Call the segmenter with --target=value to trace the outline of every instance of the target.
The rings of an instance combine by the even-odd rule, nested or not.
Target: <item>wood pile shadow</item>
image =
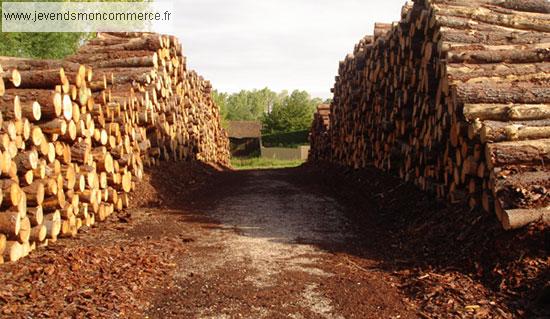
[[[260,174],[274,183],[283,182],[318,196],[336,199],[351,227],[345,230],[358,237],[340,243],[314,240],[305,235],[299,239],[298,244],[311,245],[332,254],[340,254],[372,270],[386,272],[399,279],[401,290],[414,302],[418,304],[420,315],[431,318],[443,318],[473,316],[480,318],[543,317],[550,314],[548,307],[550,273],[546,263],[550,245],[550,236],[543,224],[535,224],[519,230],[505,231],[492,215],[477,209],[469,210],[460,204],[449,204],[419,190],[414,184],[405,182],[373,167],[355,170],[323,162],[289,169],[253,171],[234,171],[197,163],[200,179],[180,185],[169,177],[185,174],[177,163],[168,163],[151,172],[149,182],[158,193],[156,197],[141,196],[149,206],[167,210],[172,214],[192,223],[208,224],[212,228],[228,230],[221,222],[212,217],[211,212],[235,196],[242,195],[242,186],[254,180]],[[279,225],[268,225],[251,219],[245,226],[255,231],[241,235],[266,238],[277,242],[296,243],[296,238],[280,236]],[[289,190],[281,189],[276,196],[289,197]],[[185,198],[177,195],[184,188],[188,194]],[[368,261],[375,261],[374,269]],[[319,210],[319,219],[325,213]],[[249,210],[255,206],[251,202]]]

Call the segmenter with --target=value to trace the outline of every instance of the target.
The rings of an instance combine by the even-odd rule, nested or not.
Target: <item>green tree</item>
[[[317,98],[313,99],[310,96],[306,91],[295,90],[289,95],[284,92],[280,94],[270,113],[265,114],[262,119],[263,129],[263,134],[268,134],[290,132],[308,129],[311,125],[311,124],[316,106],[322,102],[322,100]]]
[[[72,54],[88,39],[95,37],[96,33],[64,33],[60,32],[50,33],[40,33],[18,32],[8,33],[0,32],[0,56],[10,56],[32,58],[43,58],[60,59]],[[94,1],[103,2],[116,2],[121,1],[140,2],[145,0],[78,0],[81,2],[90,2]],[[0,14],[1,12],[1,2],[21,2],[24,0],[0,0]],[[68,0],[47,0],[41,2],[64,2]]]
[[[229,120],[260,120],[275,102],[277,98],[277,94],[267,88],[260,90],[251,90],[253,91],[242,90],[227,97],[227,101],[226,105],[227,109],[226,118]]]
[[[212,93],[212,98],[215,104],[219,107],[220,111],[220,113],[221,123],[222,127],[226,128],[228,127],[227,120],[227,100],[229,96],[229,94],[228,93],[218,92],[217,90],[213,90]]]
[[[32,58],[62,58],[75,52],[77,48],[81,45],[83,41],[93,36],[87,33],[29,33],[18,32],[8,33],[0,32],[0,55],[7,56],[25,57]],[[1,0],[0,5],[4,2],[20,2],[22,1],[5,0]]]
[[[213,91],[213,98],[220,108],[221,113],[223,120],[258,120],[262,121],[264,134],[281,133],[292,132],[309,129],[316,107],[324,101],[318,98],[312,99],[306,91],[302,91],[296,90],[291,93],[285,90],[277,93],[267,88],[259,90],[242,90],[237,93],[230,94]]]
[[[227,102],[229,95],[228,93],[220,92],[216,91],[218,90],[213,90],[212,93],[212,98],[215,103],[216,103],[220,110],[220,115],[223,119],[227,118],[227,111],[228,113],[227,106]]]

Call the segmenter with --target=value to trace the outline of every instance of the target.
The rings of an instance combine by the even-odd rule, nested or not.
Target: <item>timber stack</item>
[[[390,25],[376,24],[373,37],[365,37],[341,63],[333,90],[334,98],[330,108],[330,124],[321,127],[316,121],[312,129],[312,160],[324,160],[356,168],[372,165],[397,175],[440,197],[454,202],[465,201],[472,208],[480,207],[496,214],[505,229],[518,228],[539,220],[550,223],[550,54],[550,3],[544,0],[418,0],[404,5],[401,20]],[[330,136],[327,147],[322,139],[314,140],[324,134]]]
[[[324,158],[328,154],[330,154],[330,138],[329,133],[330,127],[330,105],[326,104],[322,104],[317,107],[316,113],[315,111],[314,115],[313,122],[311,131],[309,135],[309,138],[311,146],[309,156],[309,160],[319,160]]]
[[[80,228],[104,220],[115,211],[121,211],[130,204],[129,193],[143,174],[144,166],[154,165],[163,160],[197,160],[227,166],[229,159],[227,135],[220,125],[219,110],[211,98],[211,84],[187,69],[181,46],[175,37],[142,33],[100,33],[98,38],[90,41],[74,55],[64,60],[37,60],[7,57],[0,57],[1,72],[0,85],[0,234],[0,261],[16,261],[38,247],[47,245],[61,237],[74,237]]]

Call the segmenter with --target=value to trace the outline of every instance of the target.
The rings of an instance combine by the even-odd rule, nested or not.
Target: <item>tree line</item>
[[[278,93],[266,88],[259,90],[243,90],[232,94],[215,91],[213,91],[213,98],[220,108],[221,114],[224,120],[251,120],[261,121],[262,125],[262,133],[267,134],[282,133],[306,130],[310,128],[314,113],[317,106],[325,101],[319,98],[312,98],[308,92],[304,91],[296,90],[289,92],[285,90]]]

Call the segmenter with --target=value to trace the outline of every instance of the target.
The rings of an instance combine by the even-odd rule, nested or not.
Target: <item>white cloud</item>
[[[233,92],[238,90],[268,87],[277,91],[285,89],[305,89],[315,96],[326,97],[330,96],[330,89],[333,85],[339,62],[364,35],[372,33],[374,22],[391,22],[399,19],[404,0],[387,0],[383,2],[363,0],[293,0],[184,0],[173,3],[176,8],[176,34],[182,41],[189,66],[211,81],[217,90]]]

